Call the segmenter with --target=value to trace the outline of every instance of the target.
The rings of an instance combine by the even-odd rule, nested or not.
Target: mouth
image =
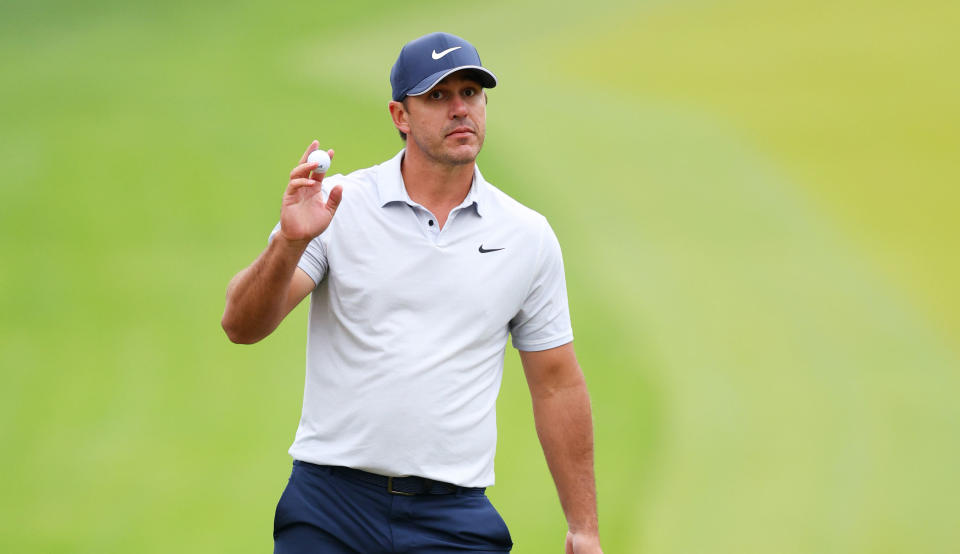
[[[454,129],[445,136],[448,138],[453,138],[457,139],[462,138],[466,138],[477,133],[471,128],[466,126],[459,126]]]

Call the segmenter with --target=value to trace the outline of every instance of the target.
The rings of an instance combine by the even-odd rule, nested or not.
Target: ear
[[[407,134],[409,133],[409,123],[408,114],[402,102],[390,101],[388,106],[394,125],[400,131]]]

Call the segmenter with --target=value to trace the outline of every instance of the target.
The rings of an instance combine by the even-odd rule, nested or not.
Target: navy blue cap
[[[494,88],[497,83],[495,75],[482,66],[477,50],[466,40],[448,33],[435,32],[411,41],[404,46],[392,68],[390,76],[393,100],[400,101],[406,96],[415,96],[423,94],[431,89],[441,80],[456,71],[467,69],[475,70],[475,74],[481,85],[486,88]]]

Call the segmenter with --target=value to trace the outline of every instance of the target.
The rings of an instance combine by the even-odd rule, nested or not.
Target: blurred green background
[[[334,170],[345,173],[384,160],[402,147],[386,112],[389,68],[404,41],[444,29],[471,39],[502,82],[490,95],[487,145],[479,161],[488,180],[548,217],[563,244],[577,348],[594,402],[602,540],[608,553],[947,553],[960,549],[960,404],[960,220],[959,3],[948,1],[647,1],[438,3],[434,2],[16,2],[0,7],[0,541],[2,552],[270,552],[273,511],[291,468],[287,450],[299,419],[307,310],[299,307],[273,336],[252,347],[232,346],[219,328],[226,282],[265,246],[290,169],[312,138],[337,150]],[[566,527],[533,428],[527,393],[515,352],[508,349],[499,413],[498,484],[489,493],[511,527],[518,553],[560,552]]]

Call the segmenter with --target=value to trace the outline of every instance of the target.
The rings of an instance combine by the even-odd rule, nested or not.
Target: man
[[[494,482],[493,461],[496,442],[495,402],[500,386],[507,334],[519,351],[532,398],[537,431],[568,522],[566,552],[600,552],[594,483],[592,423],[588,393],[574,353],[560,248],[546,220],[486,182],[474,163],[485,139],[486,92],[498,83],[469,42],[450,34],[434,33],[405,44],[392,70],[390,113],[407,146],[393,159],[373,167],[324,179],[306,159],[319,145],[314,140],[292,172],[282,203],[281,218],[264,253],[230,281],[222,324],[232,342],[253,343],[268,335],[302,299],[311,294],[305,391],[302,416],[293,446],[294,470],[277,507],[274,528],[275,552],[393,552],[510,551],[512,544],[506,525],[483,493]]]

